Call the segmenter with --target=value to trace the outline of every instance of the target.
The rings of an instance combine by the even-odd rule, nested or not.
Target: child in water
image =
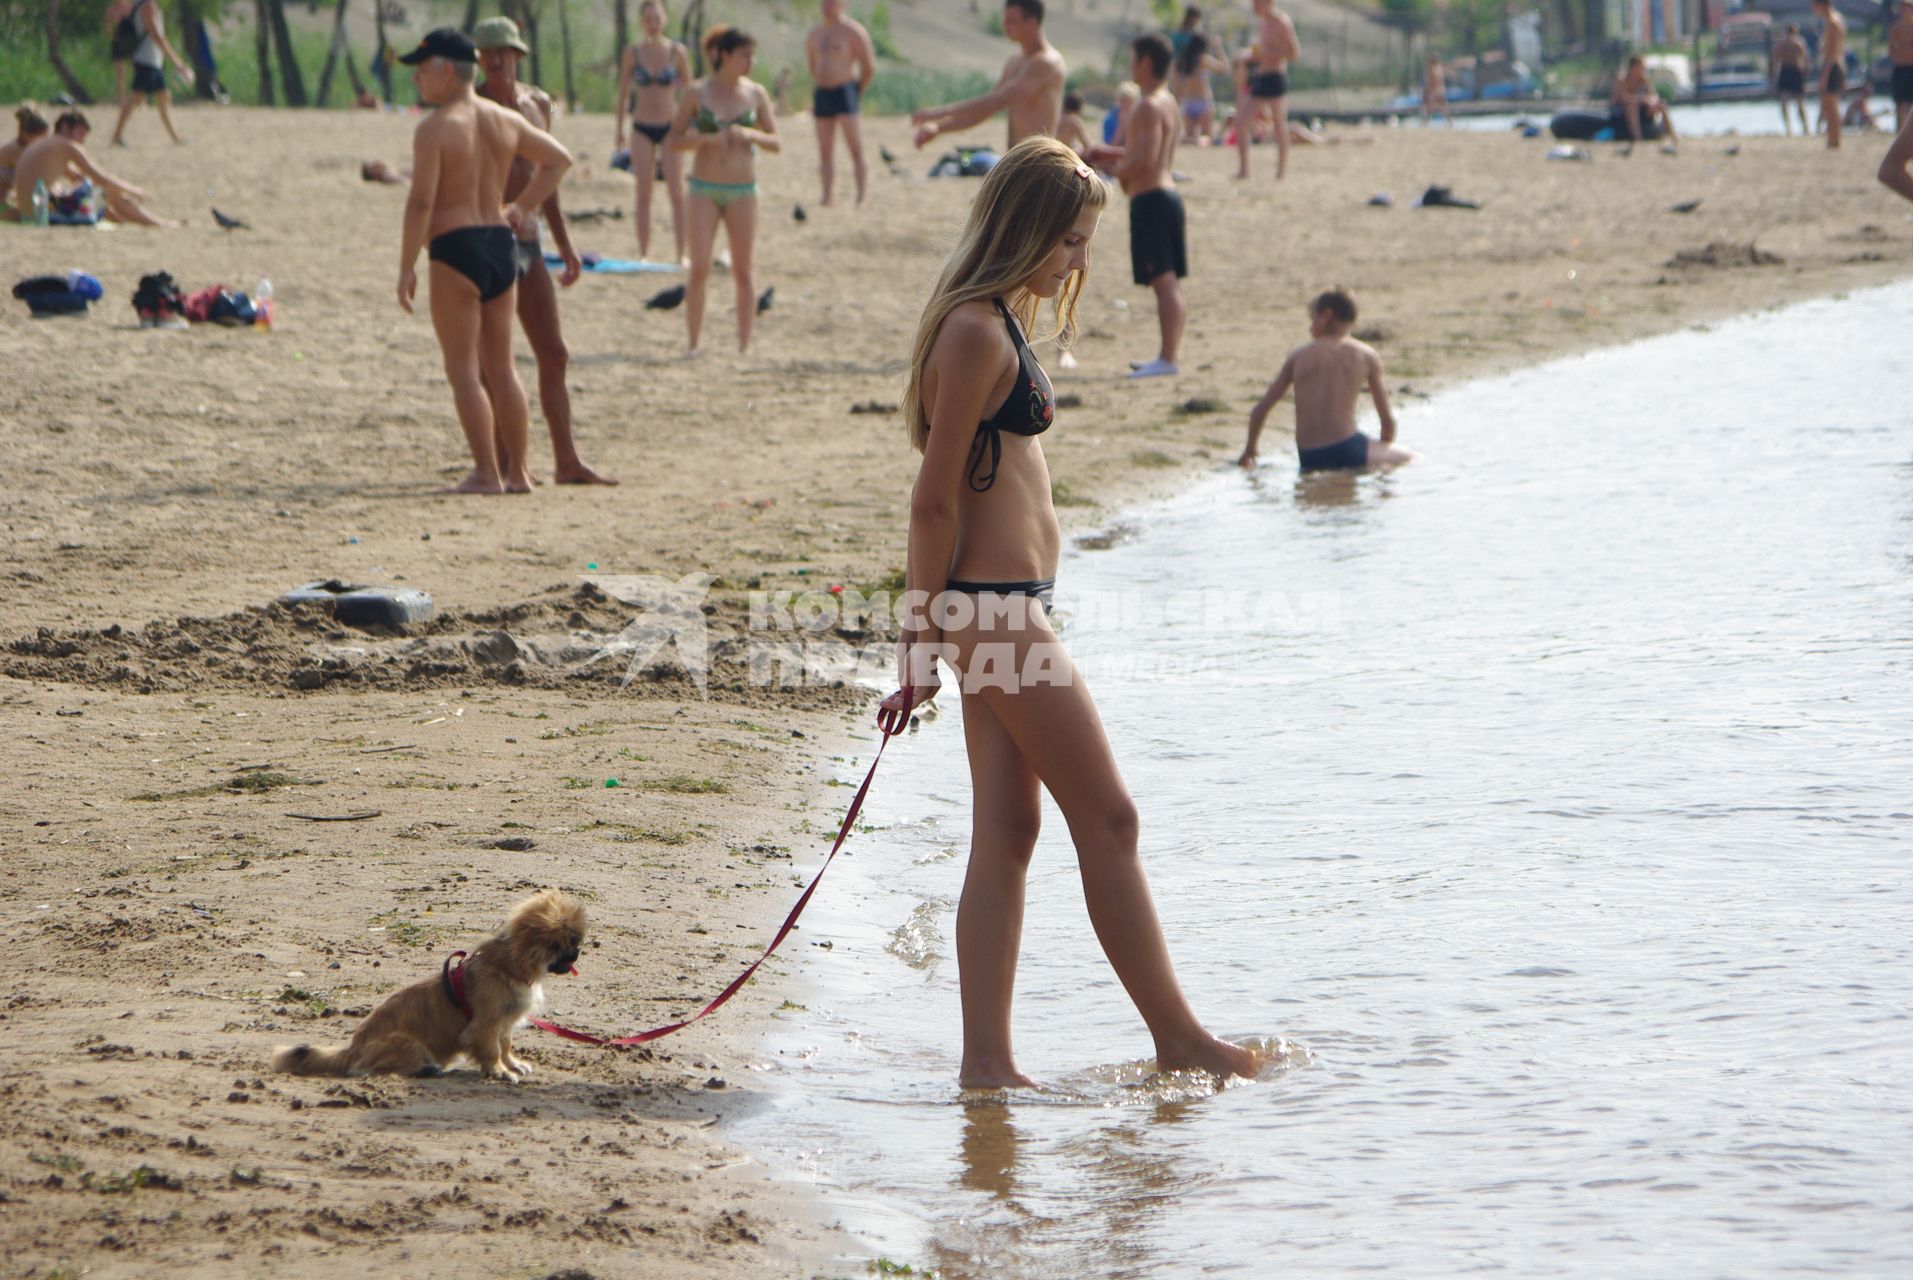
[[[1358,311],[1350,293],[1338,288],[1320,294],[1308,305],[1312,342],[1291,351],[1264,396],[1251,411],[1247,443],[1238,464],[1252,469],[1258,462],[1258,445],[1268,414],[1293,385],[1296,399],[1295,439],[1302,471],[1378,469],[1386,470],[1412,461],[1417,455],[1395,444],[1396,428],[1379,356],[1370,346],[1349,336]],[[1381,423],[1380,441],[1371,440],[1355,428],[1356,403],[1366,383]]]

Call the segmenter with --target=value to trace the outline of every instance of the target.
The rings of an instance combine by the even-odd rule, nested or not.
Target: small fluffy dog
[[[300,1075],[356,1076],[373,1074],[438,1075],[462,1055],[470,1055],[485,1075],[515,1082],[531,1069],[511,1052],[511,1032],[542,1006],[542,976],[572,972],[586,931],[585,909],[576,899],[556,890],[545,890],[515,907],[502,930],[476,948],[459,969],[453,960],[440,975],[409,986],[390,996],[366,1018],[346,1047],[324,1051],[305,1045],[277,1049],[272,1060],[273,1069]]]

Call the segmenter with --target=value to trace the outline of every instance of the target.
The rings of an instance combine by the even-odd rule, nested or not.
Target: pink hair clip
[[[1075,170],[1077,176],[1081,179],[1088,180],[1093,176],[1091,168],[1087,165],[1079,162]]]

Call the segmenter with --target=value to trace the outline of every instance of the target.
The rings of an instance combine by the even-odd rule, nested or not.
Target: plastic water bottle
[[[35,226],[44,227],[49,225],[50,202],[46,185],[43,180],[36,180],[32,192],[32,222]]]
[[[273,287],[269,279],[262,274],[257,283],[253,296],[257,324],[270,331],[273,321]]]

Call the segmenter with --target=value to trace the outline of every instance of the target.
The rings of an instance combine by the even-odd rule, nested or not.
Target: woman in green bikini
[[[769,95],[762,86],[747,78],[754,59],[755,40],[737,28],[716,27],[703,38],[703,49],[713,73],[683,97],[671,134],[671,147],[695,152],[688,187],[688,224],[692,262],[685,303],[691,353],[697,354],[718,224],[726,227],[731,254],[740,351],[747,351],[756,307],[752,265],[757,209],[755,149],[777,152],[782,148]]]

